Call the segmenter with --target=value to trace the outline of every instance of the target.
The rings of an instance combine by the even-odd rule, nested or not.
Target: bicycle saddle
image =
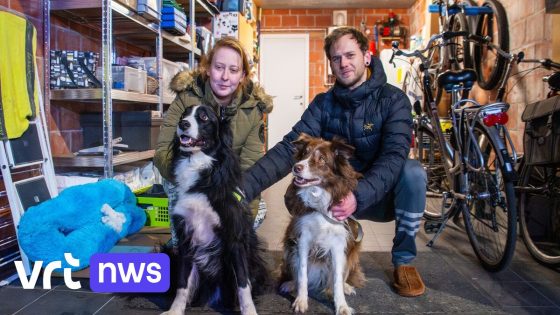
[[[438,86],[444,88],[447,92],[451,92],[455,86],[462,86],[463,89],[470,89],[477,80],[477,76],[476,72],[472,69],[464,69],[459,71],[454,71],[448,70],[438,75],[437,80]]]

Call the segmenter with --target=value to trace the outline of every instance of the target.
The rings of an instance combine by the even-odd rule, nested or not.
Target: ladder
[[[27,209],[44,201],[55,197],[58,193],[50,147],[45,127],[46,123],[43,99],[38,82],[40,82],[35,70],[35,85],[39,92],[39,109],[37,114],[21,137],[7,140],[1,140],[0,151],[0,168],[5,187],[5,194],[7,195],[12,216],[13,224],[16,229],[16,235],[20,219]],[[22,261],[27,275],[29,276],[31,269],[29,260],[19,245],[19,255],[10,255],[6,257],[0,257],[0,267],[18,260]],[[18,277],[15,273],[5,279],[0,279],[0,286],[9,283]],[[29,176],[21,177],[22,173],[29,173]]]

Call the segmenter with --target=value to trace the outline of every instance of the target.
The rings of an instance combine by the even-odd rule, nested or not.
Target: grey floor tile
[[[533,260],[534,261],[513,261],[510,267],[511,270],[519,275],[523,279],[527,281],[560,283],[560,270],[554,270],[546,267],[540,264]]]
[[[560,308],[560,282],[529,282],[529,285],[535,288],[539,292],[550,300],[555,306]]]
[[[523,280],[518,274],[514,272],[509,268],[500,272],[490,272],[485,270],[479,263],[461,262],[454,262],[453,267],[460,273],[468,279],[472,281],[480,281],[484,280],[488,281],[507,282],[518,282]]]
[[[506,313],[513,315],[555,315],[560,314],[560,308],[554,307],[529,307],[525,306],[527,307],[505,307],[503,308]]]
[[[536,290],[526,282],[500,282],[484,280],[473,282],[477,287],[485,292],[491,298],[500,305],[504,307],[507,306],[547,306],[545,307],[555,306],[549,299]]]
[[[19,286],[11,286],[1,287],[0,290],[0,314],[11,314],[21,309],[43,296],[51,292],[52,290],[35,289],[29,290],[25,290],[20,287]]]
[[[56,314],[92,314],[102,307],[105,303],[111,299],[111,295],[105,294],[98,294],[89,292],[69,291],[63,291],[51,290],[49,293],[43,296],[17,313],[19,315]]]
[[[115,295],[104,305],[98,310],[96,314],[105,314],[109,315],[114,314],[159,314],[164,310],[168,309],[172,301],[173,296],[168,296],[161,294],[138,294],[134,295],[130,294],[128,295]]]

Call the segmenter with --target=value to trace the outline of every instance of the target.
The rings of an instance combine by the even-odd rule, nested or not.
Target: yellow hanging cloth
[[[0,11],[0,136],[2,140],[19,138],[29,126],[29,121],[36,116],[38,105],[38,83],[35,79],[35,64],[37,33],[35,28],[28,20],[8,12]]]

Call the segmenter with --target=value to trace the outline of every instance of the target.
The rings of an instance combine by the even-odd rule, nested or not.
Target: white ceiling
[[[384,8],[389,9],[406,8],[410,8],[416,0],[254,0],[257,6],[267,9],[316,9],[329,8],[338,9],[361,8]]]

